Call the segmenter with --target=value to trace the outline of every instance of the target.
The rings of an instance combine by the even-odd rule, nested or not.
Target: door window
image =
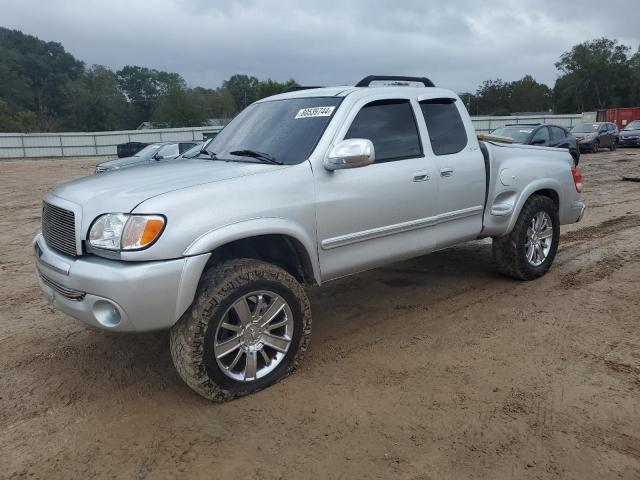
[[[549,133],[547,127],[543,127],[538,129],[534,135],[533,139],[532,137],[531,143],[535,143],[537,141],[543,140],[546,144],[549,140]]]
[[[550,126],[551,132],[551,136],[554,141],[558,141],[564,139],[567,135],[565,130],[559,127],[552,126],[551,128]]]
[[[450,98],[442,98],[440,99],[432,99],[420,102],[421,109],[424,117],[428,132],[432,149],[435,155],[444,155],[457,153],[464,149],[468,141],[466,130],[454,99]]]
[[[408,100],[386,100],[372,102],[366,105],[359,111],[344,138],[359,138],[368,139],[373,143],[375,152],[375,163],[413,158],[422,156],[422,149],[413,110]]]

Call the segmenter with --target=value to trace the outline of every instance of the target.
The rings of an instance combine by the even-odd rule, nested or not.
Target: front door
[[[437,212],[437,225],[434,229],[437,249],[476,238],[482,230],[482,219],[485,201],[486,183],[485,162],[476,137],[468,138],[467,132],[474,131],[468,116],[462,110],[459,100],[451,98],[436,98],[421,101],[420,105],[425,123],[431,149],[427,156],[435,163],[438,172],[436,177],[438,193]]]
[[[323,169],[314,172],[316,182],[318,250],[323,280],[328,280],[393,261],[421,254],[433,250],[435,241],[429,227],[437,211],[437,174],[434,163],[425,158],[416,121],[417,103],[407,98],[400,98],[395,100],[361,101],[339,131],[334,143],[349,138],[364,138],[372,141],[375,152],[375,163],[364,167],[330,172]]]

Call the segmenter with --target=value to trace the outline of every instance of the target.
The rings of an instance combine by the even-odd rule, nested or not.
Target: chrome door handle
[[[417,174],[413,177],[413,181],[416,182],[421,182],[426,181],[430,179],[429,175],[425,174]]]
[[[440,176],[443,177],[448,177],[452,176],[453,172],[453,169],[451,168],[442,168],[440,171]]]

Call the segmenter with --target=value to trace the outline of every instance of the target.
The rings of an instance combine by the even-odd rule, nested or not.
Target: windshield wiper
[[[232,155],[238,156],[251,157],[263,161],[267,163],[279,165],[283,165],[283,162],[278,160],[270,154],[256,151],[248,149],[244,149],[242,150],[237,150],[229,152]]]

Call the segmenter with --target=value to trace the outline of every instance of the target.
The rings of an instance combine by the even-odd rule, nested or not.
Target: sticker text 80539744
[[[308,118],[328,116],[331,116],[335,108],[334,106],[321,106],[323,107],[318,107],[304,108],[299,110],[294,119]]]

